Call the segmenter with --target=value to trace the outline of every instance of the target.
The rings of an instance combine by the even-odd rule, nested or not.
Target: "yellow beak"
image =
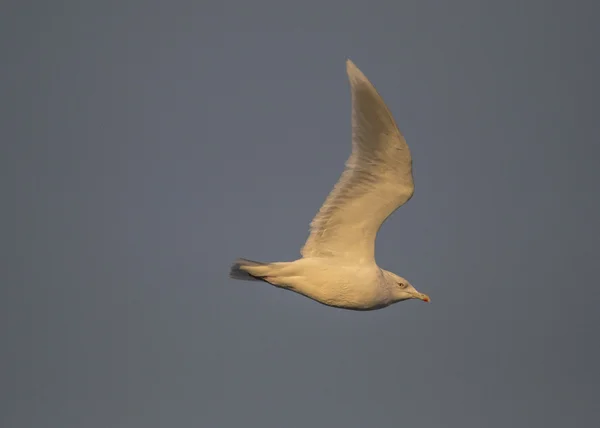
[[[423,293],[418,293],[416,297],[423,301],[429,303],[430,301],[430,300],[429,296]]]

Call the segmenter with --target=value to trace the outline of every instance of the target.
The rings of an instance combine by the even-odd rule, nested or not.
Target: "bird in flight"
[[[372,84],[351,60],[347,60],[346,67],[351,89],[352,109],[352,151],[341,177],[310,224],[310,234],[301,251],[302,257],[294,261],[265,263],[239,258],[232,264],[230,271],[230,278],[245,280],[264,281],[277,287],[292,291],[329,306],[352,310],[371,310],[380,309],[404,300],[419,299],[429,303],[429,297],[415,289],[405,278],[380,268],[375,261],[375,242],[378,231],[385,220],[398,208],[409,200],[414,192],[411,155],[407,144],[385,103]]]

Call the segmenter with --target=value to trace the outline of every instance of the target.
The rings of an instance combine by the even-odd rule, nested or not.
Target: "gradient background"
[[[593,2],[519,1],[301,1],[69,1],[12,1],[3,6],[1,32],[2,273],[0,294],[0,425],[7,428],[300,427],[599,427],[600,368],[600,298],[598,278],[599,92],[598,18]],[[415,164],[416,196],[384,225],[376,248],[380,265],[405,277],[433,299],[430,306],[413,300],[369,314],[327,308],[300,296],[261,284],[228,280],[229,263],[238,256],[267,261],[297,259],[311,220],[338,177],[350,150],[350,99],[344,60],[350,56],[381,92],[412,149]]]

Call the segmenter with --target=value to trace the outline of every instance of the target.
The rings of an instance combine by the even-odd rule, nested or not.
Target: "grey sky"
[[[599,59],[597,14],[592,2],[520,1],[336,1],[326,2],[84,1],[10,2],[1,15],[0,117],[3,259],[0,295],[0,426],[13,428],[296,427],[596,427],[600,379],[598,252]],[[376,86],[391,109],[413,152],[416,191],[412,200],[385,222],[376,245],[379,265],[403,276],[433,300],[429,305],[410,300],[370,314],[337,310],[270,286],[227,279],[232,259],[291,260],[298,256],[312,218],[337,179],[350,150],[350,99],[344,61],[349,56]]]

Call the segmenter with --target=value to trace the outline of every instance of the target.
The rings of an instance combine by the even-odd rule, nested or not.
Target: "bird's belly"
[[[387,306],[390,304],[388,300],[374,293],[364,293],[360,294],[339,292],[335,293],[327,292],[309,293],[299,292],[303,295],[325,305],[335,307],[347,309],[365,311],[379,309]]]
[[[391,303],[388,298],[387,294],[375,284],[362,282],[356,283],[355,278],[351,281],[343,281],[343,277],[328,282],[312,281],[308,278],[304,278],[289,289],[310,298],[325,305],[341,308],[359,310],[372,310],[381,308],[387,306]]]

